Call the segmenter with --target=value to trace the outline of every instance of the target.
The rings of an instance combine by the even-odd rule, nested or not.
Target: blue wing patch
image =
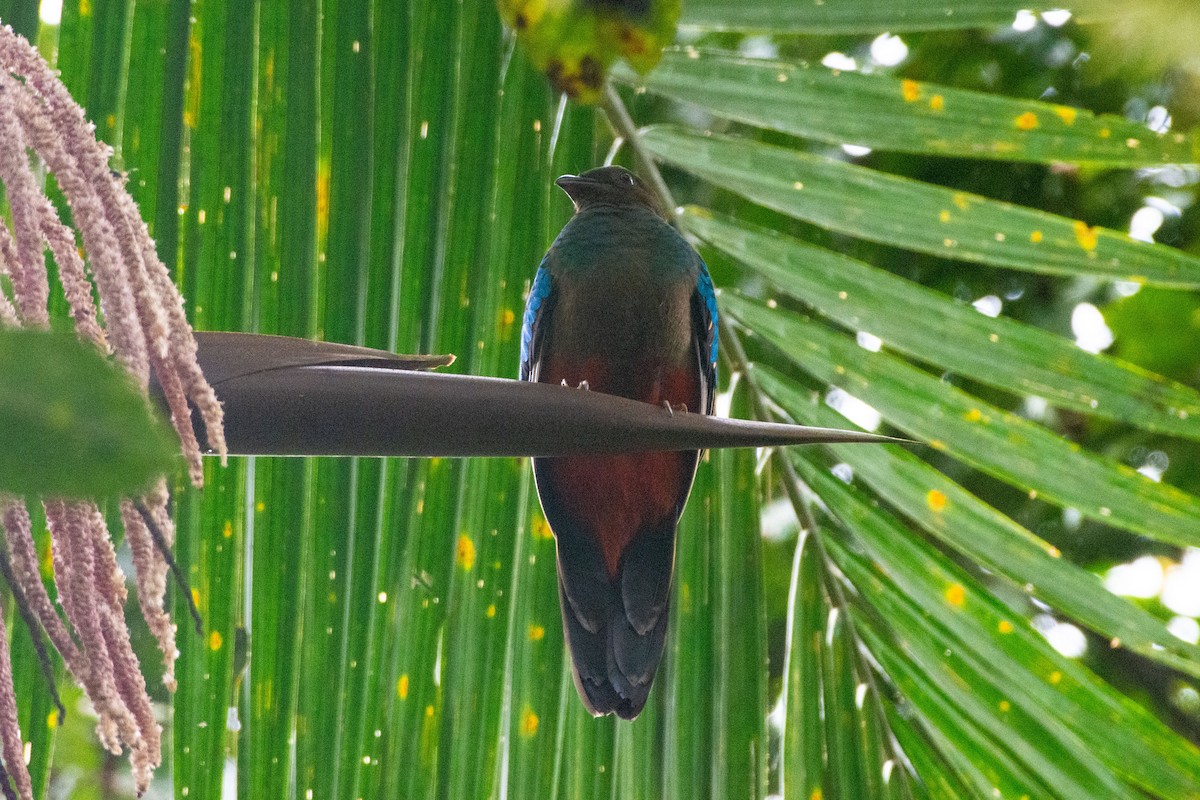
[[[699,272],[697,284],[697,289],[703,300],[711,332],[708,338],[709,344],[709,363],[715,367],[718,357],[719,345],[718,318],[718,310],[713,282],[705,264],[702,259],[699,259]]]
[[[533,281],[524,312],[521,338],[520,373],[520,380],[528,380],[532,370],[532,365],[541,312],[551,292],[552,284],[548,262],[549,253],[541,263]]]
[[[699,267],[695,292],[692,297],[692,308],[693,322],[697,345],[697,357],[702,380],[702,390],[701,394],[703,413],[712,414],[717,388],[717,364],[719,344],[718,313],[715,292],[711,277],[703,260],[697,257]]]

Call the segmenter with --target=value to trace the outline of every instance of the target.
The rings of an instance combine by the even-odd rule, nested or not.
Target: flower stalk
[[[52,256],[78,337],[119,362],[144,391],[152,379],[161,387],[194,486],[202,485],[201,447],[191,421],[193,407],[201,416],[209,450],[225,455],[221,406],[196,361],[196,347],[180,296],[119,173],[110,168],[112,149],[95,139],[95,129],[60,80],[32,46],[7,27],[0,28],[0,177],[11,213],[11,227],[0,222],[0,327],[48,328],[51,287],[45,253]],[[161,758],[161,734],[125,621],[126,585],[105,519],[95,501],[41,498],[51,539],[54,599],[42,577],[26,498],[0,495],[0,559],[2,574],[36,643],[46,637],[96,708],[98,738],[113,753],[129,752],[137,792],[144,793]],[[165,477],[146,496],[120,500],[120,515],[134,560],[137,601],[164,658],[164,683],[174,691],[175,627],[163,603],[173,535]],[[32,788],[23,758],[6,632],[0,629],[0,790],[5,796],[32,800]],[[74,229],[63,223],[34,168],[39,161],[54,177],[68,205]]]

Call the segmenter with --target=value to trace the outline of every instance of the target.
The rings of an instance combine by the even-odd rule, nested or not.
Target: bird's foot
[[[584,391],[590,391],[590,386],[588,380],[584,380],[579,383],[577,388]]]
[[[674,406],[667,400],[663,400],[662,403],[665,408],[672,417],[676,411],[686,414],[688,410],[686,403],[682,403],[678,405]]]

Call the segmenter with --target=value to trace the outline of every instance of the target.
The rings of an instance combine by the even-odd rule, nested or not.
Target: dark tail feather
[[[638,535],[624,553],[615,580],[609,580],[601,565],[599,552],[591,540],[581,536],[560,536],[558,565],[561,608],[576,687],[590,712],[597,716],[612,712],[625,719],[634,719],[643,709],[664,650],[674,546],[675,521],[671,520]]]

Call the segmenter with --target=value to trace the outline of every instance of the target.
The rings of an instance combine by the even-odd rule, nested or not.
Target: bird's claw
[[[590,391],[590,386],[588,380],[583,380],[578,384],[578,388],[584,391]]]
[[[674,407],[668,400],[663,400],[662,403],[665,408],[672,417],[676,411],[687,414],[688,410],[686,403],[682,403]]]

